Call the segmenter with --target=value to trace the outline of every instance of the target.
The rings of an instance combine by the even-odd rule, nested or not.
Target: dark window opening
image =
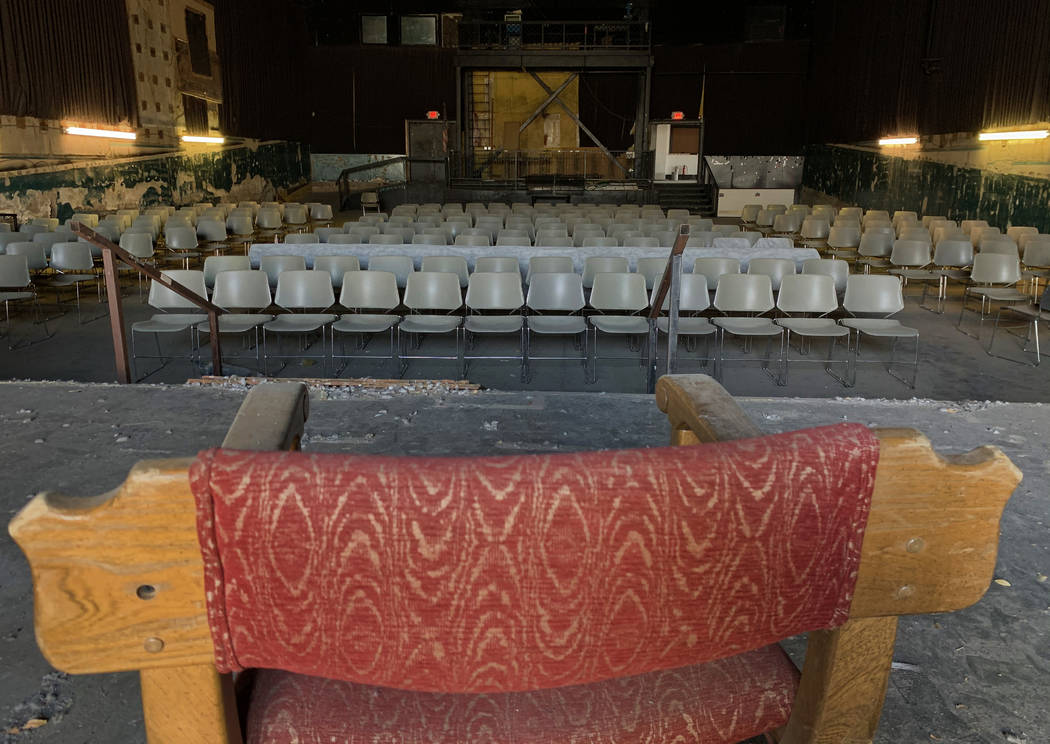
[[[208,42],[206,17],[202,14],[186,9],[186,26],[190,52],[191,67],[194,74],[208,77],[212,75]]]
[[[185,95],[183,95],[183,103],[186,127],[186,133],[193,135],[209,134],[208,113],[208,106],[205,100]]]

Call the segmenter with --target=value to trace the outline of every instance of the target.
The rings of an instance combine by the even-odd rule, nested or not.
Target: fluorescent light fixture
[[[1041,130],[1013,131],[1001,132],[983,132],[979,134],[979,141],[1010,140],[1033,139],[1045,139],[1050,133],[1048,130],[1043,129]]]
[[[892,137],[879,139],[877,143],[881,146],[892,145],[908,145],[915,144],[919,141],[917,136],[911,136],[907,137]]]
[[[184,135],[180,138],[184,142],[216,144],[222,144],[225,142],[225,138],[221,136],[205,136]]]
[[[131,140],[135,140],[137,136],[135,132],[96,129],[70,126],[65,128],[65,133],[75,135]]]

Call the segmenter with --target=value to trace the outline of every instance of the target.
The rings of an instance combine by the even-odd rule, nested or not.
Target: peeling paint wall
[[[802,186],[826,195],[868,209],[913,210],[921,214],[945,215],[950,219],[986,219],[992,226],[1028,225],[1037,227],[1042,232],[1050,232],[1050,179],[1001,172],[923,159],[910,159],[859,148],[831,145],[814,145],[806,149]]]
[[[0,175],[0,212],[15,212],[21,221],[34,217],[53,216],[65,220],[77,211],[95,212],[160,204],[185,204],[200,201],[273,200],[280,189],[285,191],[310,180],[310,161],[308,149],[299,143],[273,142],[250,147],[245,146],[192,154],[152,158],[137,158],[55,168],[39,168]]]
[[[313,181],[337,181],[341,173],[345,169],[402,156],[398,154],[351,154],[311,153],[310,158]],[[406,181],[404,161],[391,165],[369,170],[364,170],[349,174],[350,181],[372,181],[376,179],[392,182]]]

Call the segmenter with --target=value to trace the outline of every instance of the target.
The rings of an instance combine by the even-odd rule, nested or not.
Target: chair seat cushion
[[[715,332],[716,328],[707,318],[699,317],[680,317],[678,321],[678,333],[682,335],[707,335]],[[663,333],[667,333],[669,326],[669,318],[657,318],[657,327]]]
[[[277,315],[272,321],[267,323],[263,326],[266,331],[273,333],[302,333],[315,331],[323,326],[336,320],[337,315],[322,313],[288,313]]]
[[[847,328],[838,324],[830,318],[778,318],[775,323],[799,335],[827,337],[837,337],[847,335],[849,332]]]
[[[502,316],[494,316],[468,316],[464,322],[464,328],[473,333],[511,334],[520,332],[523,322],[522,315]]]
[[[591,324],[597,329],[603,332],[613,334],[648,334],[649,330],[648,320],[642,317],[634,316],[601,316],[597,315],[590,317]]]
[[[59,287],[65,287],[74,285],[80,283],[96,281],[97,277],[93,274],[63,274],[53,277],[49,283],[50,286]]]
[[[851,318],[841,320],[842,325],[856,330],[870,336],[907,338],[918,337],[917,329],[905,326],[895,319],[860,318]]]
[[[1011,302],[1030,301],[1030,296],[1019,291],[1011,287],[972,287],[967,290],[971,294],[982,296],[992,301]]]
[[[153,315],[149,320],[136,322],[132,326],[133,332],[167,333],[183,331],[202,322],[207,322],[208,318],[205,314],[164,313]]]
[[[241,333],[246,332],[273,320],[275,316],[268,314],[225,314],[217,317],[220,333]],[[210,333],[210,323],[206,321],[198,325],[198,331],[205,333]]]
[[[583,333],[587,328],[585,318],[578,316],[542,316],[534,315],[529,317],[527,321],[529,330],[534,333],[545,334],[576,334]]]
[[[399,326],[400,330],[411,333],[434,334],[449,333],[455,331],[462,323],[462,317],[458,316],[423,315],[408,315],[403,318]]]
[[[374,314],[362,313],[360,314],[344,314],[332,325],[333,330],[346,333],[379,333],[387,331],[400,320],[400,316],[389,314]]]
[[[712,320],[715,324],[731,334],[744,335],[778,335],[782,333],[782,328],[774,323],[772,319],[761,317],[723,317]]]
[[[777,644],[708,663],[582,685],[515,693],[463,694],[414,692],[339,681],[274,670],[258,670],[251,694],[246,736],[246,744],[328,744],[332,742],[364,742],[396,741],[405,744],[487,744],[589,742],[704,742],[738,742],[786,724],[797,685],[798,671]]]
[[[36,295],[32,292],[6,291],[2,291],[0,294],[0,302],[27,300],[35,299]]]

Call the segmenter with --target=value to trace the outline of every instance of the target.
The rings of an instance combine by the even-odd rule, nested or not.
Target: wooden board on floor
[[[312,388],[329,387],[339,388],[356,387],[382,390],[399,387],[417,387],[424,390],[438,388],[461,391],[480,391],[480,385],[463,380],[449,380],[445,379],[429,380],[414,380],[359,378],[338,379],[320,378],[278,378],[233,376],[229,377],[208,375],[200,377],[187,379],[187,384],[222,386],[230,384],[242,385],[250,387],[269,382],[300,382]]]

